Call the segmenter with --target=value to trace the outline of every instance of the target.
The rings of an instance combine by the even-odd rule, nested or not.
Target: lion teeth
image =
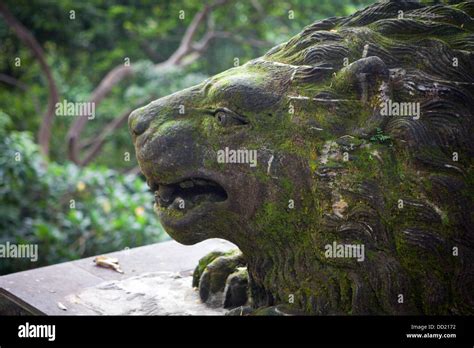
[[[157,191],[157,195],[161,198],[159,199],[165,202],[169,202],[174,192],[174,188],[171,186],[160,185],[159,190]]]
[[[199,186],[217,186],[217,184],[211,181],[204,180],[200,179],[193,179],[194,184],[198,185]]]
[[[194,184],[198,185],[199,186],[204,186],[208,183],[204,180],[198,179],[193,179]]]
[[[187,181],[184,181],[180,183],[179,182],[179,187],[183,189],[188,189],[194,187],[194,182],[190,180],[185,180]]]
[[[169,209],[182,210],[186,208],[185,202],[186,203],[184,199],[178,196],[173,200],[173,201],[171,205],[170,204]]]

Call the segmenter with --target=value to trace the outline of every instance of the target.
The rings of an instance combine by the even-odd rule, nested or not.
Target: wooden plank
[[[14,306],[19,307],[18,314],[22,311],[33,314],[60,315],[97,314],[79,303],[70,300],[74,295],[108,281],[119,281],[138,276],[144,273],[161,271],[168,272],[175,272],[185,275],[189,275],[197,264],[198,260],[209,252],[215,250],[228,250],[236,247],[232,243],[218,239],[212,239],[190,246],[185,246],[173,241],[165,242],[111,253],[105,255],[118,258],[124,274],[95,266],[92,257],[74,261],[11,274],[0,277],[0,296],[2,300],[0,307],[7,314],[15,313]],[[63,304],[68,310],[61,309],[59,303]]]

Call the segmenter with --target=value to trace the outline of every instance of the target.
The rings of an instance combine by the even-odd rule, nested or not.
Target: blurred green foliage
[[[0,263],[0,274],[83,257],[161,241],[167,238],[157,220],[152,208],[152,195],[143,181],[135,175],[122,175],[103,166],[92,166],[85,168],[80,168],[70,163],[63,165],[52,163],[45,167],[40,153],[29,132],[11,130],[11,121],[5,113],[0,113],[0,197],[0,243],[38,244],[39,260],[33,264],[27,259],[2,259]]]

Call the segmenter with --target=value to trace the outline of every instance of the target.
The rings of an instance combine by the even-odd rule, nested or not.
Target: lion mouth
[[[196,178],[191,178],[170,184],[164,184],[160,183],[151,188],[155,191],[155,203],[162,210],[173,210],[187,212],[207,202],[222,202],[228,199],[228,195],[224,188],[216,182],[208,179]]]

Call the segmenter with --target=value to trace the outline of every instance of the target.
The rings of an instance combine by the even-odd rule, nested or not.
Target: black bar
[[[260,344],[309,344],[313,345],[324,344],[402,344],[434,346],[439,345],[474,347],[474,317],[460,316],[443,317],[435,316],[411,316],[391,317],[387,316],[281,317],[215,317],[209,316],[175,317],[71,316],[28,316],[10,317],[2,316],[0,320],[0,347],[4,348],[12,345],[61,344],[127,344],[135,346],[139,344],[174,344],[178,343],[193,344],[217,344],[222,345],[226,343],[241,344],[249,343]],[[55,341],[50,341],[46,338],[18,338],[19,326],[27,323],[37,325],[55,325]],[[456,338],[408,338],[406,334],[456,334]]]

